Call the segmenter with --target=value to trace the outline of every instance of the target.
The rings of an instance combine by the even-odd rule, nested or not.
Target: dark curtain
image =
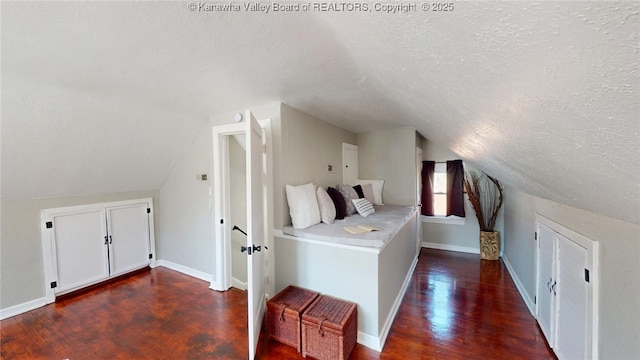
[[[446,161],[447,167],[447,211],[446,216],[454,215],[461,217],[465,217],[464,202],[464,170],[462,160]]]
[[[430,216],[434,216],[433,203],[433,185],[434,177],[435,161],[422,161],[422,170],[421,174],[422,178],[422,183],[421,204],[422,202],[421,213],[423,215]]]

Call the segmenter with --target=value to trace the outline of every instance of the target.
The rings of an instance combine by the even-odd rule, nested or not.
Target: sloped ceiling
[[[277,100],[356,133],[393,126],[412,126],[427,138],[450,149],[475,166],[528,193],[623,220],[640,224],[640,2],[456,2],[451,12],[416,11],[394,14],[377,11],[370,2],[368,11],[313,11],[271,12],[190,10],[187,2],[1,2],[2,15],[2,198],[43,197],[159,188],[172,167],[207,122],[207,117]]]

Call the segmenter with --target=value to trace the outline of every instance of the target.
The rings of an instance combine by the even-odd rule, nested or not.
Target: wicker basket
[[[292,346],[301,352],[301,317],[302,313],[319,295],[319,293],[293,286],[288,286],[267,302],[267,320],[269,337],[288,345]]]
[[[310,356],[317,359],[322,359],[331,360],[338,359],[342,360],[348,358],[355,345],[357,338],[357,304],[322,295],[317,298],[302,315],[302,353],[303,357]]]

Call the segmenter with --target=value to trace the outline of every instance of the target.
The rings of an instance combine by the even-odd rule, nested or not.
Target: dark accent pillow
[[[336,210],[336,215],[335,219],[344,219],[346,215],[346,204],[344,198],[340,192],[334,188],[330,187],[327,190],[327,192],[331,198],[335,206]]]
[[[365,198],[361,185],[357,185],[352,187],[354,188],[354,189],[358,195],[359,198]]]

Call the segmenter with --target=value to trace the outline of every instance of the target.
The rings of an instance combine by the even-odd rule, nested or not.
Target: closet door
[[[109,240],[109,260],[111,267],[111,276],[116,276],[134,270],[142,268],[149,265],[150,261],[149,256],[149,215],[147,212],[147,203],[136,204],[106,208]]]
[[[346,143],[343,143],[343,147],[342,151],[343,155],[343,184],[351,185],[355,185],[359,175],[358,164],[358,146]]]
[[[589,289],[589,283],[585,274],[588,260],[588,250],[561,235],[556,234],[558,247],[557,282],[557,304],[558,308],[557,337],[555,349],[559,359],[587,359],[590,339],[588,339],[589,317],[588,305]]]
[[[105,279],[109,277],[109,265],[107,261],[107,247],[105,243],[106,231],[104,209],[78,213],[58,215],[53,218],[54,242],[55,252],[53,257],[54,267],[57,272],[57,286],[54,291],[58,294],[74,290]]]
[[[541,329],[551,347],[555,346],[554,326],[555,320],[554,277],[555,255],[556,257],[555,246],[555,232],[543,225],[539,225],[538,230],[538,264],[537,295],[537,318]]]

